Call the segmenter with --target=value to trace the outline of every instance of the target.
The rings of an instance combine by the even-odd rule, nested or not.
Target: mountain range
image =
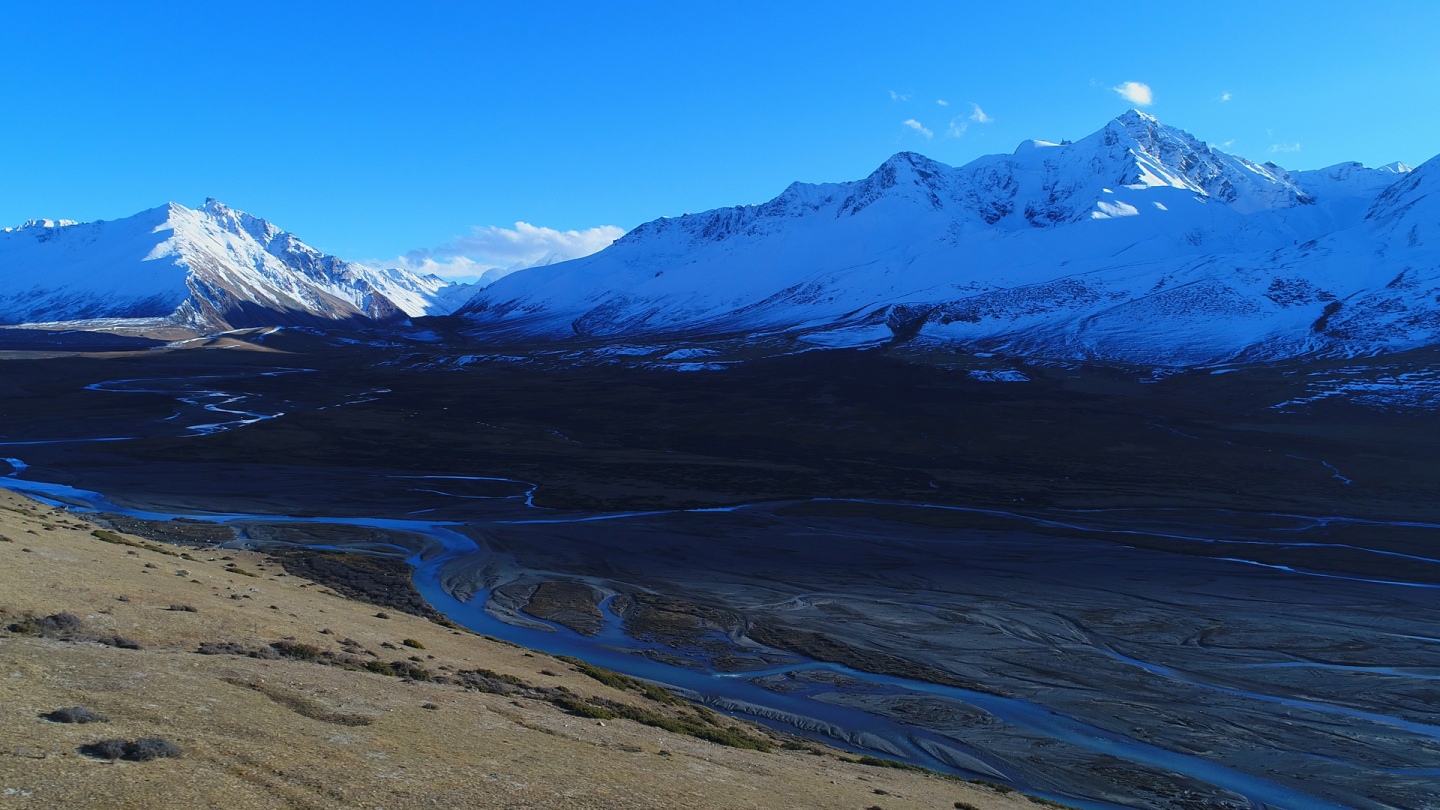
[[[1013,154],[985,156],[957,169],[909,152],[898,153],[861,181],[833,184],[794,184],[770,202],[663,219],[642,225],[594,256],[514,274],[475,294],[461,312],[486,331],[549,337],[788,333],[818,345],[860,345],[903,340],[1047,357],[1183,365],[1312,354],[1362,354],[1440,342],[1440,194],[1440,159],[1413,170],[1401,163],[1373,169],[1354,163],[1297,172],[1228,155],[1142,112],[1130,111],[1075,143],[1024,142]]]
[[[1024,141],[1013,154],[985,156],[956,168],[911,152],[897,153],[864,179],[845,183],[793,184],[769,202],[664,218],[640,225],[599,254],[522,269],[487,285],[460,286],[400,269],[378,269],[321,254],[283,230],[211,199],[194,211],[174,203],[111,223],[34,222],[0,233],[0,323],[106,317],[161,317],[205,328],[297,323],[369,323],[457,312],[482,340],[631,339],[782,334],[816,346],[864,346],[897,341],[1061,359],[1187,365],[1319,355],[1362,355],[1440,343],[1440,193],[1440,157],[1414,169],[1399,162],[1375,169],[1351,162],[1311,171],[1292,171],[1228,154],[1133,109],[1075,142]]]

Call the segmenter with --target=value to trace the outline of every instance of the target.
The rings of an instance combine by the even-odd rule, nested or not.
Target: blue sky
[[[548,230],[627,229],[655,217],[767,200],[793,180],[838,181],[863,177],[894,152],[910,149],[951,164],[1014,148],[1024,138],[1081,138],[1133,104],[1113,89],[1134,81],[1151,88],[1150,113],[1238,154],[1296,169],[1347,161],[1421,163],[1440,151],[1440,2],[1213,2],[1161,4],[728,2],[724,3],[406,3],[77,3],[63,7],[3,0],[0,17],[0,225],[33,218],[114,219],[173,200],[193,207],[209,195],[271,220],[319,248],[351,259],[389,261],[416,250],[504,265],[542,249],[571,250],[619,231],[558,235]]]

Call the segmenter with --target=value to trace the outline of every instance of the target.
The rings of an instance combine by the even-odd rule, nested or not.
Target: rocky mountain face
[[[106,318],[158,318],[208,330],[275,325],[360,324],[391,321],[419,315],[449,314],[470,290],[434,276],[423,276],[401,269],[377,269],[321,253],[272,224],[211,199],[195,210],[173,203],[113,222],[31,221],[18,228],[0,230],[0,323],[14,324]]]
[[[1184,365],[1320,354],[1362,354],[1440,342],[1440,198],[1428,192],[1440,182],[1440,159],[1418,167],[1344,164],[1314,171],[1291,171],[1227,154],[1142,112],[1130,111],[1075,143],[1024,142],[1013,154],[985,156],[957,169],[908,152],[895,155],[862,181],[833,184],[794,184],[766,204],[728,208],[648,222],[594,256],[518,272],[479,292],[460,310],[484,332],[535,337],[680,335],[789,332],[814,344],[840,346],[906,340],[1059,358]]]

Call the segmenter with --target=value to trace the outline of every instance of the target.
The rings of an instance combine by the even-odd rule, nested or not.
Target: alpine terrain
[[[1352,356],[1440,343],[1440,193],[1440,161],[1370,168],[1354,163],[1297,172],[1229,155],[1142,112],[1130,111],[1076,142],[1025,141],[1013,154],[982,157],[956,169],[908,151],[895,155],[862,181],[814,185],[795,183],[766,204],[721,209],[647,222],[596,255],[515,273],[476,293],[460,311],[490,334],[535,337],[790,333],[813,345],[852,346],[907,340],[1045,357],[1181,365],[1319,355]]]
[[[196,210],[172,203],[117,221],[82,223],[36,219],[17,228],[0,229],[0,323],[11,324],[109,318],[155,318],[207,330],[279,325],[368,324],[450,312],[462,299],[468,287],[398,269],[378,269],[325,255],[268,222],[209,199]]]

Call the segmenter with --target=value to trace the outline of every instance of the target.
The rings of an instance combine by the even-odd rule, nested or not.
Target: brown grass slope
[[[631,688],[612,688],[567,662],[395,611],[380,619],[375,608],[285,572],[262,555],[181,548],[102,531],[78,517],[0,489],[0,628],[0,669],[0,808],[500,808],[949,808],[966,805],[987,810],[1035,807],[1022,796],[935,776],[847,761],[831,748],[784,739],[684,703]],[[79,754],[79,747],[107,739],[153,738],[174,742],[184,756],[142,762],[108,761]],[[774,745],[770,753],[729,747],[622,718],[629,716],[697,722]],[[81,725],[50,722],[39,715],[81,705],[109,719]],[[413,677],[379,674],[364,667],[367,662],[407,664]],[[605,706],[601,721],[564,708]],[[75,615],[80,627],[43,620],[63,612]],[[197,654],[201,645],[240,654]]]

